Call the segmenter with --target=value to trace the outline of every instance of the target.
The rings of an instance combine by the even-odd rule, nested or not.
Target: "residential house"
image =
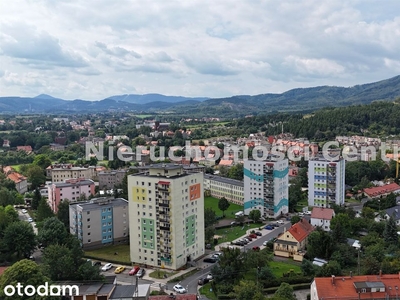
[[[28,186],[27,178],[14,170],[11,166],[7,166],[3,168],[3,172],[7,178],[15,183],[16,189],[18,193],[23,194],[26,192],[27,192]]]
[[[123,179],[126,174],[126,170],[116,170],[114,171],[102,171],[98,173],[99,187],[100,189],[104,189],[104,188],[108,189],[112,189],[116,186],[118,186],[122,184]]]
[[[69,164],[62,164],[60,165],[55,165],[49,166],[46,170],[46,174],[51,177],[51,182],[62,182],[67,179],[77,178],[96,179],[97,175],[96,168],[95,166],[83,167],[76,167]]]
[[[305,253],[305,249],[307,241],[309,235],[315,228],[304,218],[297,223],[291,226],[291,228],[279,235],[277,239],[274,243],[274,255],[284,257],[292,257],[296,261],[302,261]]]
[[[330,231],[330,223],[332,219],[335,215],[335,213],[333,209],[321,207],[314,207],[312,211],[311,216],[310,222],[312,226],[317,226],[321,227],[324,231]]]
[[[17,146],[17,151],[24,151],[28,154],[32,153],[33,150],[31,146],[29,145],[27,146]]]
[[[101,198],[96,198],[86,202],[80,202],[69,205],[70,219],[70,233],[77,235],[84,249],[93,249],[112,244],[119,244],[129,242],[129,220],[128,201],[122,198],[111,198],[103,197]]]
[[[396,223],[396,225],[400,225],[400,205],[399,205],[386,209],[385,214],[385,218],[386,220],[390,218],[391,217],[393,217]]]
[[[10,141],[6,139],[5,140],[4,138],[2,147],[6,147],[9,148],[10,146]]]
[[[399,294],[400,278],[399,274],[382,274],[372,275],[352,276],[351,271],[349,276],[344,276],[318,277],[314,278],[310,288],[311,300],[349,300],[372,299],[399,299]]]
[[[94,181],[88,179],[80,178],[78,179],[70,179],[63,182],[55,182],[48,186],[48,203],[54,213],[58,213],[58,207],[61,201],[66,199],[71,202],[75,202],[84,197],[84,200],[95,194],[95,185]]]
[[[370,199],[374,199],[382,197],[386,197],[388,195],[392,193],[396,194],[400,194],[400,186],[395,183],[391,183],[386,185],[369,188],[365,188],[364,190],[364,194]]]

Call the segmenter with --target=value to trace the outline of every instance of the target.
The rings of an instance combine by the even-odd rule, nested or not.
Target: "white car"
[[[212,280],[213,278],[212,274],[210,273],[205,277],[209,280]]]
[[[278,220],[277,223],[280,224],[284,224],[284,221],[282,220]]]
[[[33,222],[33,219],[32,218],[28,218],[28,222],[31,223]]]
[[[263,246],[267,246],[268,241],[264,241],[263,244]]]
[[[112,268],[113,265],[110,263],[108,263],[104,265],[101,269],[103,271],[107,271]]]
[[[22,209],[22,213],[26,214],[27,212],[27,210],[26,209]]]
[[[180,294],[183,294],[187,292],[185,288],[182,285],[178,284],[174,286],[173,289],[176,292]]]

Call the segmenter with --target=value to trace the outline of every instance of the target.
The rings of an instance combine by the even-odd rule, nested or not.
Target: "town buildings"
[[[329,161],[321,157],[315,157],[309,161],[308,174],[308,206],[326,207],[329,208],[331,204],[343,205],[345,198],[345,161],[342,157],[336,160]]]
[[[274,255],[284,257],[292,257],[296,261],[302,261],[305,253],[305,249],[307,241],[308,236],[315,228],[304,218],[297,223],[291,226],[291,228],[284,232],[279,235],[277,239],[274,243]]]
[[[256,209],[260,210],[262,217],[268,217],[277,218],[289,212],[288,201],[288,172],[289,168],[287,159],[283,159],[276,161],[268,161],[246,160],[244,164],[244,211],[245,215],[249,214],[251,210]]]
[[[84,249],[98,248],[105,245],[123,243],[129,242],[129,216],[128,201],[122,198],[96,198],[89,201],[81,203],[71,204],[69,209],[70,213],[70,233],[77,235]]]
[[[377,199],[383,197],[385,197],[391,193],[398,194],[400,194],[400,186],[395,183],[391,183],[386,185],[368,188],[365,188],[363,191],[365,195],[366,196],[370,199]]]
[[[332,219],[335,215],[335,213],[333,209],[321,207],[314,207],[312,211],[311,216],[310,222],[312,226],[317,226],[321,227],[324,231],[330,231],[330,224]]]
[[[100,172],[98,173],[99,187],[101,189],[112,189],[116,186],[118,186],[122,184],[123,179],[126,174],[126,170],[116,170],[114,171],[106,171]]]
[[[399,289],[400,285],[400,278],[399,274],[387,274],[383,275],[380,273],[379,275],[347,276],[343,276],[319,277],[314,278],[312,283],[310,292],[311,296],[311,300],[348,300],[371,299],[399,299],[400,293]]]
[[[146,172],[128,176],[128,183],[130,223],[130,243],[131,261],[152,266],[163,267],[176,270],[204,254],[204,202],[203,173],[190,173],[185,171],[183,166],[174,164],[155,164],[150,166]]]
[[[48,185],[48,203],[54,213],[58,213],[58,206],[62,200],[67,200],[71,202],[88,199],[90,195],[95,195],[95,184],[92,180],[81,178],[76,179],[68,179],[63,182],[59,182],[53,183]]]
[[[21,174],[15,171],[12,167],[8,166],[6,167],[4,167],[3,170],[4,173],[7,178],[15,183],[15,186],[18,193],[23,194],[28,191],[28,185],[27,178]]]
[[[52,183],[58,182],[62,182],[67,179],[76,178],[81,178],[92,179],[92,180],[96,178],[96,167],[92,166],[87,167],[76,167],[70,164],[61,164],[57,165],[53,165],[46,168],[46,175],[51,178]]]
[[[209,195],[213,197],[220,198],[224,197],[230,202],[240,205],[244,206],[244,182],[239,180],[232,179],[215,175],[204,174],[204,188],[205,192],[209,192]]]

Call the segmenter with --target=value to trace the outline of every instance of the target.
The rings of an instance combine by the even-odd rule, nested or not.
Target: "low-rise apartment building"
[[[51,178],[52,183],[58,182],[62,182],[67,179],[76,178],[83,178],[90,179],[94,180],[97,176],[96,171],[96,166],[82,167],[76,167],[70,164],[63,164],[59,165],[55,165],[49,166],[46,170],[46,175]]]
[[[311,216],[310,222],[312,226],[317,226],[321,227],[324,231],[330,231],[330,224],[332,219],[335,215],[335,213],[333,209],[321,207],[314,207],[312,211]]]
[[[78,237],[84,249],[91,249],[100,247],[111,244],[128,243],[129,241],[129,216],[128,201],[122,198],[96,198],[89,201],[81,203],[71,204],[69,209],[70,213],[70,232]]]
[[[77,179],[70,179],[63,182],[59,182],[53,183],[48,186],[48,203],[54,213],[58,213],[58,207],[61,201],[66,199],[71,202],[77,201],[82,198],[87,199],[92,195],[95,195],[95,184],[92,180],[81,178]]]
[[[106,171],[100,172],[98,173],[99,187],[101,189],[112,189],[116,186],[121,185],[124,177],[126,174],[126,170],[117,170],[113,171]]]
[[[216,175],[204,174],[204,190],[209,192],[210,195],[214,197],[219,198],[225,197],[228,201],[240,205],[244,206],[244,182],[242,181],[219,176]]]

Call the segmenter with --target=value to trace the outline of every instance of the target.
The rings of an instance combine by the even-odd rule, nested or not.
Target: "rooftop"
[[[214,180],[220,182],[243,187],[244,185],[243,181],[232,179],[215,175],[205,174],[204,175],[204,179]]]
[[[314,228],[305,218],[302,219],[291,227],[287,232],[290,232],[293,237],[299,242],[303,241],[314,229]]]
[[[52,183],[58,188],[70,187],[74,186],[91,185],[95,182],[89,179],[78,180],[74,179],[76,180],[69,180],[64,182],[60,182]]]
[[[364,192],[371,197],[374,197],[398,191],[399,193],[400,191],[400,187],[399,185],[395,183],[391,183],[383,186],[374,187],[370,188],[366,188],[365,187]]]
[[[128,205],[128,201],[122,198],[115,198],[104,197],[100,198],[94,198],[89,201],[85,202],[81,202],[76,204],[72,204],[74,205],[82,207],[82,210],[87,211],[89,211],[97,209],[104,206],[107,207],[111,206],[113,207],[124,206]]]
[[[330,220],[333,218],[334,214],[334,210],[329,208],[318,207],[314,207],[311,214],[311,218],[326,220]]]

